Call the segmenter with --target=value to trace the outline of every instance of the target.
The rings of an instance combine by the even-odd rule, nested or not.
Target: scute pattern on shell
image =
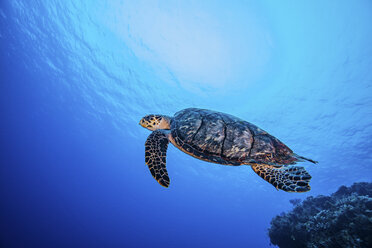
[[[247,126],[242,123],[237,122],[233,123],[226,123],[226,133],[224,145],[224,149],[222,155],[227,158],[232,160],[241,161],[250,156],[250,152],[252,148],[254,138],[251,132]]]
[[[171,122],[171,129],[172,135],[177,145],[194,156],[207,161],[223,164],[238,165],[245,163],[260,163],[277,165],[288,164],[295,164],[296,158],[292,156],[293,152],[280,141],[266,132],[254,125],[231,115],[204,109],[190,108],[177,112]]]

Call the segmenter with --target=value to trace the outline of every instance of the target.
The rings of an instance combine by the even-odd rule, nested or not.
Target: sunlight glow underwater
[[[112,4],[106,10],[103,18],[108,27],[123,40],[135,54],[139,58],[152,66],[162,65],[172,72],[184,88],[192,90],[201,85],[215,89],[222,89],[229,85],[236,87],[244,86],[262,73],[262,69],[269,61],[272,48],[270,34],[264,27],[265,23],[253,14],[252,6],[235,4],[223,5],[216,5],[211,9],[196,1],[191,3],[167,1],[161,2],[138,1],[127,4]]]

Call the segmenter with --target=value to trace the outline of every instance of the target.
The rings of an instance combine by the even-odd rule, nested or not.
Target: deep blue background
[[[341,185],[372,180],[372,1],[233,1],[229,3],[214,1],[97,1],[10,1],[0,0],[0,247],[269,247],[267,230],[272,217],[291,208],[290,199],[331,193]],[[139,119],[146,114],[157,113],[170,115],[185,107],[200,107],[231,113],[256,124],[280,139],[298,153],[319,161],[318,165],[304,164],[313,176],[310,193],[294,194],[278,191],[254,174],[249,167],[230,167],[202,162],[184,154],[171,145],[168,150],[168,170],[171,180],[170,189],[163,188],[152,178],[144,161],[144,143],[149,132],[138,125]]]

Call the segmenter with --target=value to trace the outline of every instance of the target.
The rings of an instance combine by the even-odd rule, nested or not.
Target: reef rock
[[[363,183],[354,183],[351,187],[342,186],[334,193],[330,196],[325,196],[309,197],[301,203],[297,199],[290,201],[294,206],[293,210],[287,213],[282,214],[273,218],[269,230],[269,235],[271,243],[282,248],[313,248],[364,247],[372,247],[372,183]]]

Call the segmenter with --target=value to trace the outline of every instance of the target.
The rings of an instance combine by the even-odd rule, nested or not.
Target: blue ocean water
[[[270,247],[267,229],[273,217],[292,208],[288,200],[333,192],[340,186],[362,181],[372,182],[372,1],[98,1],[40,1],[0,0],[0,247]],[[312,176],[310,192],[298,194],[279,191],[256,175],[248,166],[233,167],[211,164],[192,158],[170,145],[168,150],[167,167],[171,181],[170,188],[163,188],[153,179],[144,161],[144,143],[150,132],[138,125],[139,118],[151,113],[171,115],[186,107],[205,108],[230,113],[253,123],[277,137],[299,154],[319,161],[318,165],[303,164]]]

